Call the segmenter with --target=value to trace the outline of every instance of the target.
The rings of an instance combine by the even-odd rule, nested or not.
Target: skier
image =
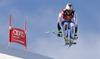
[[[59,14],[57,28],[58,26],[58,36],[61,37],[62,37],[62,30],[60,29],[64,29],[63,30],[65,42],[65,44],[69,44],[69,42],[70,42],[73,43],[74,39],[78,39],[77,34],[77,27],[78,29],[77,20],[77,15],[74,9],[73,10],[73,5],[69,3],[68,3],[65,8],[66,9],[61,10]],[[74,30],[74,33],[72,33],[73,35],[73,37],[71,37],[70,41],[68,39],[68,32],[66,32],[64,31],[68,29],[65,29],[64,28],[64,24],[66,23],[67,24],[66,27],[67,28],[68,24],[68,22],[70,22],[70,26],[71,28],[69,29]]]

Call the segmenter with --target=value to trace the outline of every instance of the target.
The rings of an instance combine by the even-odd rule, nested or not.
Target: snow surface
[[[0,45],[0,59],[54,59],[52,58],[38,54],[26,51],[22,50],[21,50],[7,46]]]

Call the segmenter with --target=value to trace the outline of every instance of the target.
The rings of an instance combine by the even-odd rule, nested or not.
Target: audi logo
[[[13,34],[21,37],[25,37],[25,36],[24,32],[17,30],[13,30]]]

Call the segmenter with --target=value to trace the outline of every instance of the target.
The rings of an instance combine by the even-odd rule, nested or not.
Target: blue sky
[[[100,26],[99,28],[100,22],[100,15],[99,11],[100,9],[99,4],[100,6],[99,0],[15,0],[0,0],[0,33],[1,41],[0,39],[0,44],[4,45],[8,45],[9,43],[9,16],[11,13],[12,17],[12,27],[14,27],[24,29],[24,21],[26,21],[27,31],[27,51],[29,51],[37,53],[51,57],[55,58],[56,59],[64,59],[68,58],[73,59],[89,59],[87,58],[94,59],[100,59],[100,40],[99,41],[100,35]],[[57,21],[59,12],[64,8],[67,3],[69,3],[69,2],[73,4],[75,10],[76,10],[78,17],[78,33],[79,39],[76,41],[77,43],[78,44],[69,49],[66,48],[68,47],[64,47],[64,42],[63,38],[59,38],[55,35],[51,33],[49,34],[45,34],[46,31],[53,30],[57,32]],[[16,43],[12,43],[12,45],[11,46],[16,48],[24,50],[24,46],[20,45]]]

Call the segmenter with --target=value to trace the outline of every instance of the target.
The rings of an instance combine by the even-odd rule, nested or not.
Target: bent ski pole
[[[52,33],[57,35],[59,33],[57,33],[52,30],[49,31],[44,33],[47,33],[45,34],[52,32]]]

